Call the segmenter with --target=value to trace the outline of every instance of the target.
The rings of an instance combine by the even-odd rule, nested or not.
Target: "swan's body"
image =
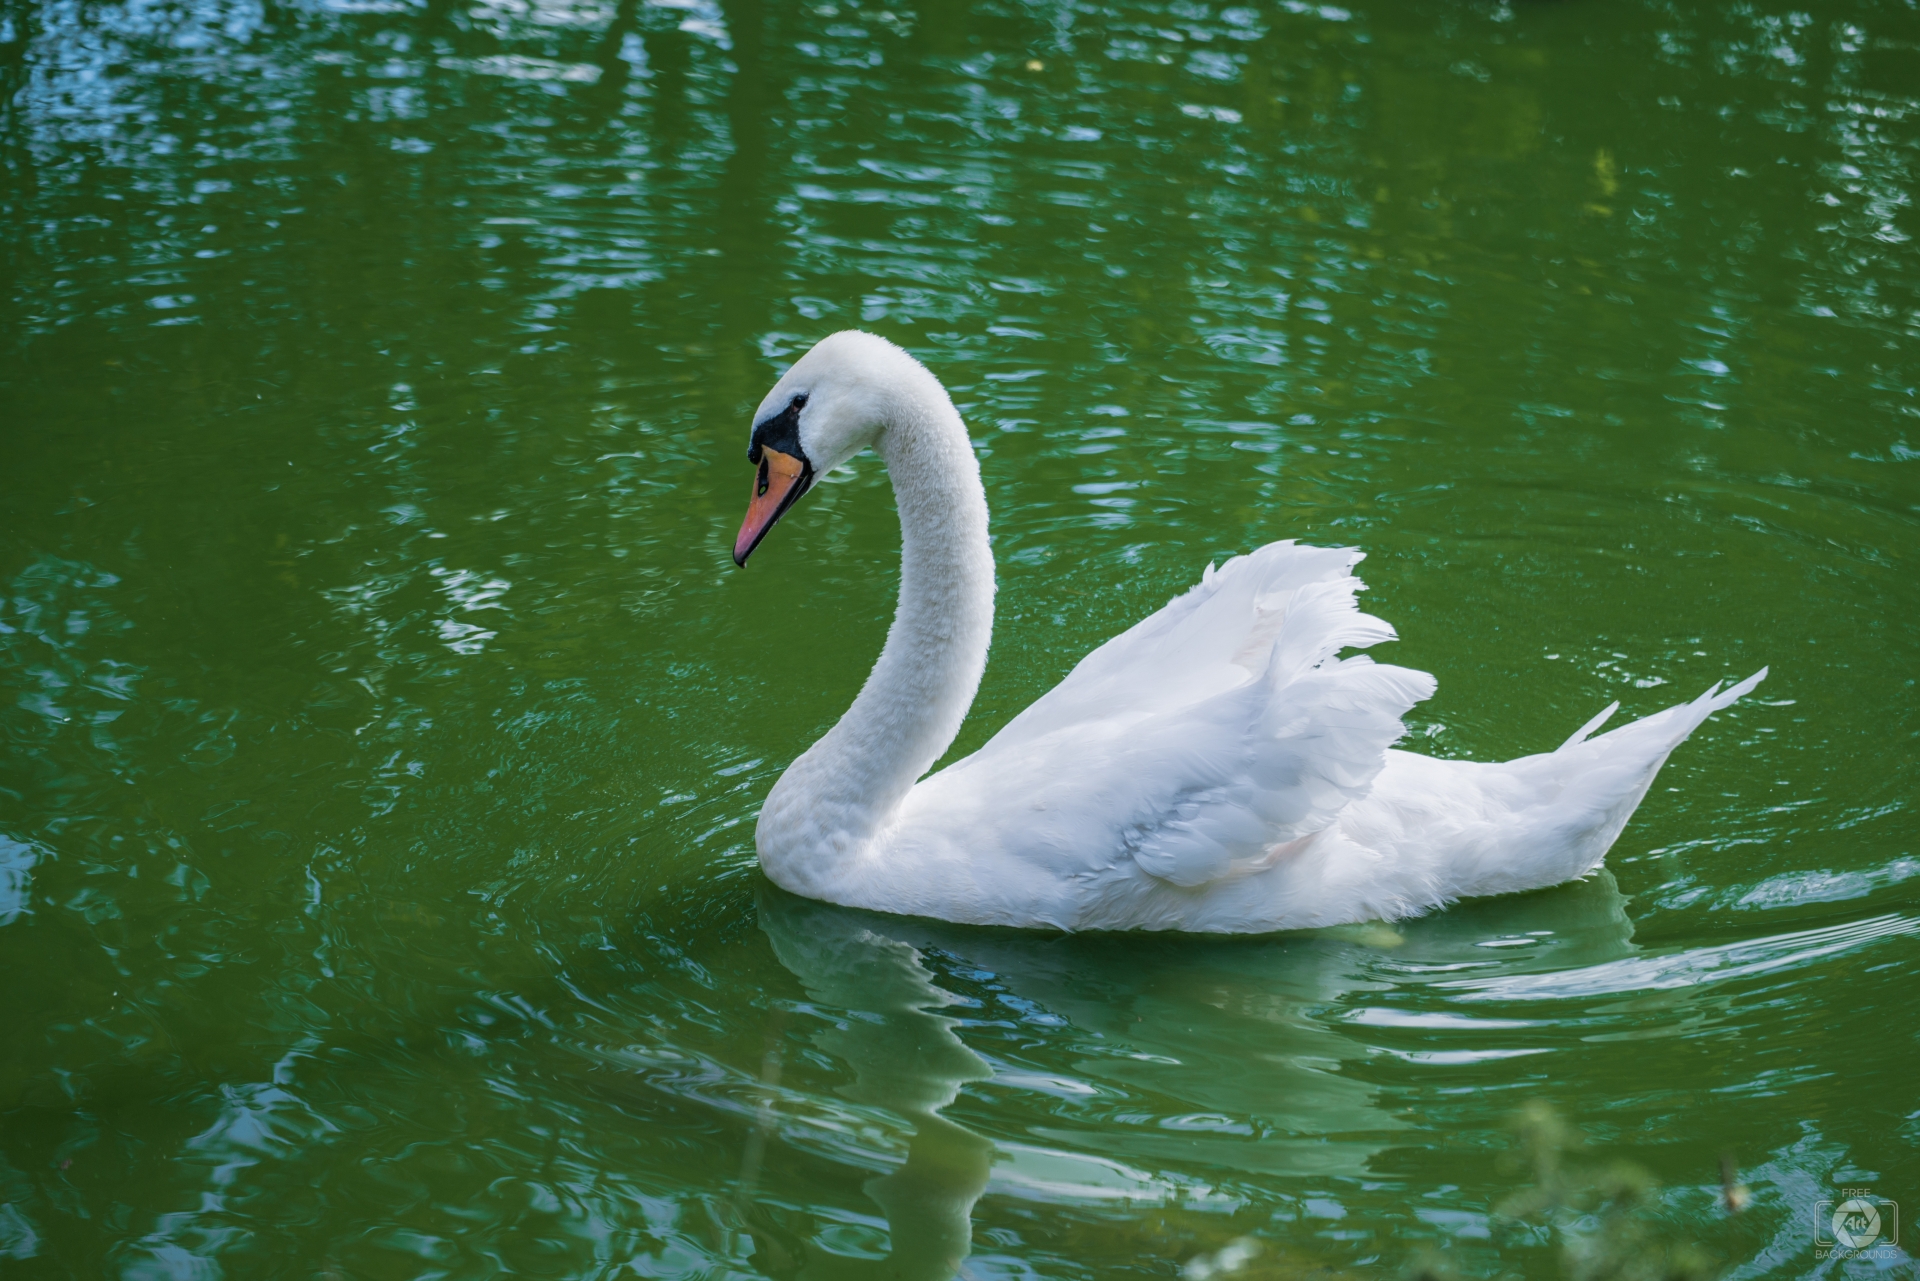
[[[1358,551],[1274,543],[1208,571],[1200,585],[1097,650],[976,753],[921,781],[957,733],[985,667],[994,587],[984,490],[963,423],[937,379],[903,351],[872,335],[849,331],[826,339],[796,363],[761,405],[751,455],[763,471],[734,555],[740,563],[812,480],[871,444],[885,460],[897,495],[904,541],[899,606],[883,652],[849,712],[782,775],[761,810],[755,840],[768,877],[796,893],[851,906],[969,923],[1062,928],[1258,932],[1410,916],[1462,897],[1548,887],[1597,868],[1669,753],[1713,711],[1738,699],[1766,673],[1591,739],[1610,707],[1557,751],[1498,764],[1445,761],[1393,750],[1405,711],[1435,689],[1431,675],[1337,653],[1394,639],[1391,627],[1356,607]]]

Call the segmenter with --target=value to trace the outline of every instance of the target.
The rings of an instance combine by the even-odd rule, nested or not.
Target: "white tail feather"
[[[1561,750],[1580,744],[1605,724],[1618,709],[1620,705],[1619,701],[1615,700],[1571,735],[1561,746]]]

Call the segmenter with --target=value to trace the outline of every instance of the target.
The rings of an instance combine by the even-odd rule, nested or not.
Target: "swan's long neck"
[[[898,388],[876,444],[893,482],[902,530],[902,570],[897,609],[883,651],[850,709],[779,780],[763,808],[756,837],[762,860],[773,880],[801,892],[820,892],[822,878],[845,869],[845,861],[867,852],[914,784],[951,744],[977,691],[990,643],[995,574],[987,531],[987,508],[979,468],[961,419],[937,381],[925,374]]]

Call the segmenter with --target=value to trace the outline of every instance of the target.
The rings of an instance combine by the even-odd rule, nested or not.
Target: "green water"
[[[1913,1274],[1906,1246],[1843,1262],[1816,1252],[1814,1205],[1856,1186],[1919,1211],[1920,366],[1920,10],[1895,0],[1247,3],[830,5],[580,0],[3,0],[0,135],[0,1273],[10,1277],[937,1277],[1002,1278],[1161,1277],[1245,1234],[1266,1247],[1243,1276],[1395,1276],[1428,1250],[1464,1277],[1561,1276],[1560,1243],[1495,1209],[1518,1187],[1509,1118],[1537,1100],[1662,1183],[1647,1220],[1744,1277]],[[1209,560],[1290,535],[1365,548],[1370,607],[1402,631],[1391,657],[1440,678],[1411,725],[1415,750],[1492,760],[1549,748],[1612,698],[1638,716],[1770,663],[1772,679],[1685,744],[1593,880],[1380,929],[1231,941],[1033,936],[864,917],[780,895],[753,868],[757,799],[857,690],[890,618],[899,532],[874,460],[818,488],[739,572],[727,554],[748,494],[748,415],[785,362],[824,332],[859,323],[903,342],[948,381],[976,439],[992,504],[1001,607],[986,684],[955,752],[973,749],[1094,645],[1192,583]],[[1743,1215],[1720,1207],[1723,1156],[1754,1194]]]

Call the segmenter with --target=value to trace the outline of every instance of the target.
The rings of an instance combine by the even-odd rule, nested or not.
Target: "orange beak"
[[[749,556],[775,523],[810,486],[813,472],[808,462],[763,445],[748,510],[734,545],[733,558],[737,566],[744,566]]]

